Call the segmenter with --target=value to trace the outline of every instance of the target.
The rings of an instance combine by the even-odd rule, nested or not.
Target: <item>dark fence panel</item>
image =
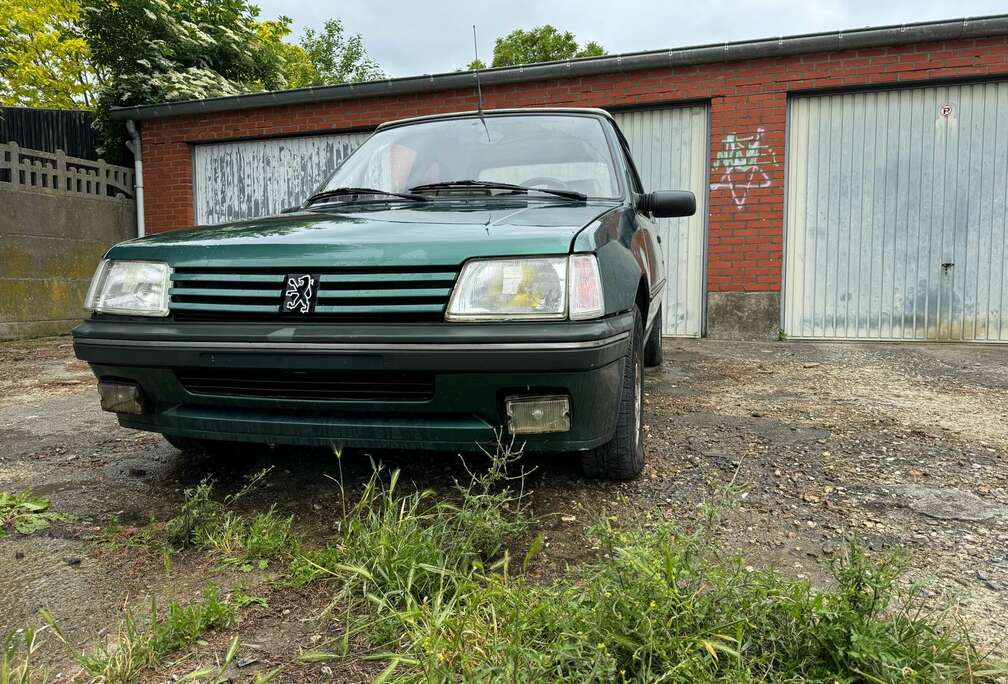
[[[69,156],[93,160],[97,160],[99,156],[97,149],[98,142],[92,125],[93,113],[89,111],[81,111],[8,107],[0,107],[0,144],[14,142],[23,147],[52,153],[61,150]]]

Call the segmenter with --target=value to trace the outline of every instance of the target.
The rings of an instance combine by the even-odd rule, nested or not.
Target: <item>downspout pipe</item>
[[[133,119],[130,119],[126,121],[126,128],[131,138],[127,145],[134,157],[137,237],[145,237],[144,197],[144,188],[141,137]]]

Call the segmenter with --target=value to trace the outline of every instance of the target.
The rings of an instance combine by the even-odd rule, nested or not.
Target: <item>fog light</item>
[[[139,386],[120,382],[109,382],[101,381],[98,385],[101,406],[103,410],[116,413],[139,414],[144,414],[144,396]]]
[[[540,397],[511,397],[506,400],[506,410],[509,421],[509,431],[513,434],[532,434],[558,432],[565,432],[570,430],[570,413],[569,398],[565,396],[544,396]]]

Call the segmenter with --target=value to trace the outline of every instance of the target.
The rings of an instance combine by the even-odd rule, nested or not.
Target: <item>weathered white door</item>
[[[333,134],[217,143],[195,145],[193,152],[193,171],[195,222],[200,225],[219,223],[274,214],[287,207],[300,204],[369,134],[365,133]]]
[[[663,334],[667,336],[700,336],[703,330],[705,239],[707,208],[707,169],[709,154],[709,113],[706,105],[615,112],[614,116],[628,141],[630,149],[646,190],[690,190],[696,195],[697,211],[693,217],[657,220],[666,269],[666,285],[663,304]]]
[[[1008,82],[968,84],[795,97],[789,107],[788,171],[783,331],[790,337],[901,340],[1008,341]]]

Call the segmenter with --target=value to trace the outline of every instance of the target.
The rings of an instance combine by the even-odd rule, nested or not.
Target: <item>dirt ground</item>
[[[924,597],[950,600],[980,642],[996,645],[1008,632],[1008,348],[1000,346],[821,343],[757,343],[669,340],[664,364],[646,378],[647,470],[638,481],[615,484],[584,480],[568,458],[530,458],[533,507],[548,543],[531,572],[544,579],[591,556],[585,530],[602,515],[667,517],[689,528],[699,523],[701,502],[730,482],[733,504],[721,525],[720,536],[755,566],[767,566],[827,583],[826,567],[848,538],[858,539],[875,550],[904,549],[910,561],[910,579],[924,583]],[[285,449],[224,463],[202,456],[181,455],[158,436],[120,428],[112,415],[100,411],[89,368],[74,359],[67,337],[31,342],[0,343],[0,491],[33,490],[71,518],[30,536],[11,534],[0,540],[0,634],[39,621],[38,608],[50,609],[71,643],[90,645],[114,625],[124,605],[143,605],[149,595],[190,601],[209,579],[266,598],[268,606],[245,609],[236,628],[211,636],[149,675],[149,681],[165,681],[221,657],[233,635],[242,637],[241,662],[254,661],[233,675],[239,680],[254,671],[289,663],[278,681],[366,681],[376,672],[367,665],[290,664],[301,652],[326,645],[335,628],[318,617],[330,600],[325,590],[295,591],[277,586],[275,569],[240,574],[200,552],[181,553],[170,565],[145,549],[106,543],[112,536],[176,514],[185,489],[211,474],[227,491],[267,464],[275,465],[265,484],[240,503],[245,510],[262,510],[275,503],[313,543],[323,544],[339,509],[337,469],[351,486],[368,478],[371,464],[366,454],[346,454],[338,464],[331,453]],[[442,491],[467,472],[456,454],[389,454],[379,456],[388,466],[402,468],[402,480]],[[59,674],[74,670],[68,651],[53,640],[43,657]]]

